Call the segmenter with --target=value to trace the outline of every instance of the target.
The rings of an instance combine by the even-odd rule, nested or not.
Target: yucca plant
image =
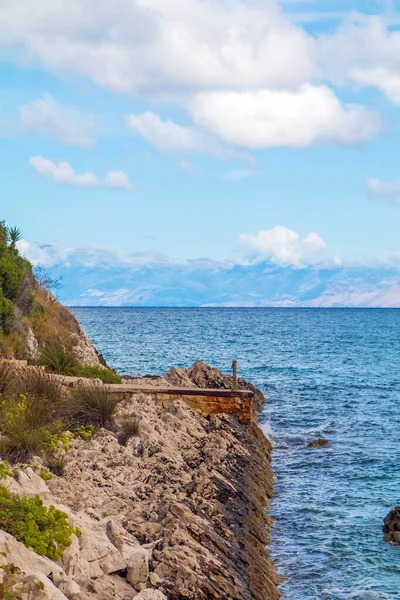
[[[8,227],[7,230],[8,237],[10,241],[11,247],[15,247],[16,243],[22,239],[22,232],[20,228],[16,227],[12,226],[14,227]]]

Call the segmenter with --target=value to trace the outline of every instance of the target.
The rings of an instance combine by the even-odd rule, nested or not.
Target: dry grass
[[[44,317],[37,323],[33,325],[35,334],[38,340],[40,345],[49,345],[59,343],[61,339],[67,346],[72,334],[78,334],[80,329],[77,321],[73,315],[53,298],[45,289],[39,288],[35,294],[35,301],[44,308]]]
[[[52,474],[60,477],[64,475],[68,461],[67,454],[62,452],[54,452],[52,453],[48,453],[45,458],[45,462],[46,466]]]
[[[81,425],[86,426],[93,425],[96,429],[101,427],[113,429],[114,423],[114,417],[118,401],[113,395],[100,387],[92,385],[93,386],[85,386],[73,391],[71,395],[66,399],[62,406],[62,416],[68,423],[71,426]]]
[[[2,395],[10,393],[15,384],[16,377],[16,373],[14,368],[10,364],[5,361],[0,360],[0,395]]]
[[[28,370],[25,374],[20,383],[21,389],[21,393],[25,393],[36,398],[47,401],[55,408],[63,400],[64,396],[63,390],[57,381],[49,375],[42,373],[38,371]]]
[[[128,442],[131,438],[139,435],[139,431],[140,427],[139,424],[140,422],[138,417],[129,417],[124,420],[122,424],[121,429],[118,434],[118,441],[122,446],[126,446]]]

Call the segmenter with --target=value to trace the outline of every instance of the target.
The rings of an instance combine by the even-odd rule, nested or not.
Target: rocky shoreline
[[[164,406],[147,393],[138,393],[120,403],[114,431],[100,430],[88,441],[74,440],[72,449],[67,453],[63,474],[45,483],[29,466],[24,466],[6,483],[13,493],[32,495],[38,493],[47,505],[54,505],[67,511],[73,523],[82,530],[82,538],[75,538],[53,569],[63,571],[55,578],[47,571],[46,595],[40,599],[109,600],[114,599],[161,600],[167,598],[171,600],[274,600],[279,598],[277,573],[267,553],[271,521],[266,510],[273,491],[273,474],[271,468],[271,445],[255,422],[246,424],[234,417],[223,414],[206,417],[188,407],[182,399]],[[178,379],[181,386],[206,385],[224,387],[230,385],[230,378],[202,363],[197,363],[191,370],[172,369],[164,379],[146,378],[145,385],[176,384]],[[117,432],[125,418],[138,419],[138,433],[124,445],[119,443]],[[23,564],[16,564],[29,579],[37,569],[33,550],[26,549]],[[41,457],[34,457],[36,469],[41,467]],[[3,539],[0,550],[12,543]]]

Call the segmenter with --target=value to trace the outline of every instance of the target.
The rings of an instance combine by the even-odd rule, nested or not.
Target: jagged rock
[[[185,369],[174,367],[168,371],[164,377],[171,384],[181,387],[193,387],[223,389],[232,389],[233,385],[233,375],[223,373],[218,369],[212,367],[201,361],[197,361],[192,367]],[[265,397],[261,390],[257,388],[252,384],[244,379],[238,378],[238,388],[244,390],[250,390],[254,392],[253,405],[253,410],[260,411],[265,401]]]
[[[126,582],[124,578],[119,575],[107,575],[101,578],[90,582],[91,593],[85,598],[93,598],[93,600],[130,600],[134,597],[136,597],[136,592],[132,586]],[[78,600],[82,600],[79,596]],[[76,598],[72,599],[76,600]]]
[[[76,594],[80,593],[80,586],[71,578],[73,577],[68,577],[60,584],[58,589],[68,598],[70,598]]]
[[[32,329],[28,325],[27,327],[25,340],[26,348],[26,354],[30,360],[37,360],[40,354],[39,349],[39,344],[37,339],[34,334]]]
[[[14,477],[7,478],[3,483],[12,494],[19,496],[33,496],[38,494],[44,497],[49,494],[49,490],[44,480],[35,473],[31,467],[27,467],[26,469],[15,471]]]
[[[390,511],[384,520],[384,524],[382,528],[384,534],[384,538],[383,538],[385,542],[392,542],[400,545],[400,506],[397,506]]]
[[[323,438],[318,438],[320,439],[314,440],[307,445],[307,448],[324,447],[329,445],[329,441],[327,439]]]
[[[144,583],[148,580],[149,574],[149,563],[148,554],[143,549],[139,548],[133,549],[127,558],[128,563],[126,579],[130,583],[135,587],[140,583]]]
[[[186,369],[173,366],[167,373],[164,378],[171,384],[177,387],[193,388],[198,387],[190,378]]]
[[[0,530],[0,564],[13,564],[27,574],[34,574],[41,573],[45,576],[54,578],[61,583],[66,579],[66,575],[61,566],[47,558],[38,555],[31,549],[26,548],[23,544],[17,541],[14,537],[7,533]]]
[[[78,324],[78,332],[71,335],[72,342],[73,346],[72,349],[73,353],[80,363],[86,365],[104,366],[104,357],[101,361],[99,355],[82,328]]]
[[[27,600],[66,600],[71,597],[66,595],[59,589],[46,577],[42,573],[37,573],[20,578],[23,586],[23,590],[21,594],[21,598],[25,598]],[[24,591],[26,595],[25,597]]]
[[[149,589],[148,589],[141,592],[137,595],[135,596],[135,600],[168,600],[167,596],[166,596],[161,592],[157,590]]]
[[[127,572],[126,577],[127,581],[135,587],[147,581],[149,576],[149,561],[151,557],[151,550],[143,548],[137,541],[135,542],[132,536],[127,535],[126,531],[114,521],[111,520],[106,523],[106,531],[108,536],[111,541],[118,549],[126,562],[127,568]]]
[[[124,558],[121,553],[111,542],[106,533],[104,525],[97,523],[86,514],[82,513],[74,514],[69,509],[70,519],[74,525],[80,528],[82,535],[78,540],[75,535],[73,544],[65,550],[60,562],[68,575],[72,575],[77,582],[82,585],[90,579],[99,578],[106,574],[111,574],[116,572],[125,570],[127,567],[127,562]],[[57,507],[63,510],[69,510],[59,504]]]
[[[274,600],[278,598],[277,577],[265,551],[268,540],[268,518],[264,509],[273,493],[273,479],[270,466],[271,445],[255,425],[242,425],[232,417],[222,415],[207,419],[197,415],[180,400],[172,401],[166,409],[155,402],[152,396],[141,393],[120,403],[117,423],[126,417],[140,418],[139,436],[134,440],[137,445],[120,446],[114,434],[101,430],[88,442],[76,441],[70,453],[65,475],[50,482],[54,500],[66,504],[73,513],[88,515],[107,536],[107,541],[124,559],[117,571],[131,581],[137,591],[158,591],[172,600],[187,598],[193,600]],[[87,570],[72,576],[91,599],[93,594],[83,582],[85,575],[97,592],[96,599],[113,598],[111,588],[114,584],[110,577],[117,577],[127,585],[127,581],[114,573],[102,574],[98,569],[96,578]],[[138,558],[128,576],[129,551]],[[64,561],[71,552],[68,548],[60,562],[68,573],[74,573]],[[77,561],[81,552],[80,541],[76,541]],[[144,552],[153,553],[148,563]],[[77,600],[88,600],[80,594]]]

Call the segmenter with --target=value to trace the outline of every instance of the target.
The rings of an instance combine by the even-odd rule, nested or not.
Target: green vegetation
[[[23,259],[20,255],[16,247],[16,242],[21,238],[21,232],[15,227],[8,228],[3,221],[0,221],[0,329],[3,335],[8,335],[12,330],[14,323],[14,316],[16,306],[21,312],[29,311],[32,300],[29,293],[26,295],[24,288],[28,282],[32,280],[32,268],[29,262]]]
[[[71,545],[71,537],[74,533],[79,537],[81,532],[69,524],[67,514],[53,507],[46,508],[39,496],[31,497],[16,497],[11,495],[5,486],[0,486],[0,529],[9,533],[26,546],[31,548],[36,552],[53,560],[58,560],[66,548]]]
[[[122,382],[121,378],[115,371],[111,369],[98,366],[90,366],[82,365],[75,370],[76,375],[80,377],[91,378],[96,378],[100,379],[103,383],[108,384],[118,384]]]
[[[114,424],[113,419],[118,400],[99,385],[83,386],[72,391],[64,392],[60,385],[50,376],[38,371],[22,376],[11,369],[2,368],[0,360],[0,433],[2,437],[0,443],[0,455],[12,463],[29,462],[34,455],[45,456],[47,468],[54,474],[63,474],[66,462],[65,455],[71,447],[73,438],[89,441],[96,429],[103,427],[112,429]],[[2,472],[0,462],[0,478]]]
[[[81,365],[72,353],[67,351],[59,342],[48,346],[43,349],[41,354],[40,363],[48,368],[51,372],[64,375],[86,378],[98,378],[104,383],[108,384],[121,383],[121,378],[113,370],[99,366]]]
[[[0,464],[0,479],[5,479],[8,477],[14,476],[11,470],[9,468],[10,465],[9,465],[8,461],[1,461]]]
[[[15,588],[16,581],[16,577],[20,574],[20,570],[15,564],[9,563],[10,564],[1,565],[0,568],[4,571],[3,580],[0,584],[0,600],[18,600],[20,597],[20,593]]]
[[[44,481],[49,481],[53,479],[53,476],[51,472],[47,469],[43,469],[40,473],[39,477],[40,476]]]
[[[92,425],[85,426],[81,425],[76,425],[78,426],[72,426],[70,429],[76,439],[81,439],[85,441],[89,441],[92,439],[94,431],[94,426]]]
[[[121,445],[126,446],[127,442],[133,437],[139,436],[139,419],[136,417],[126,417],[123,422],[120,431],[118,434],[118,441]]]
[[[74,375],[75,371],[79,364],[77,360],[73,354],[65,350],[61,344],[59,342],[49,345],[44,348],[41,353],[40,364],[44,365],[52,372],[64,375]]]
[[[65,401],[62,408],[64,419],[72,426],[88,426],[92,425],[95,428],[113,428],[114,423],[113,419],[117,406],[118,400],[100,386],[91,385],[79,388],[72,393]]]

